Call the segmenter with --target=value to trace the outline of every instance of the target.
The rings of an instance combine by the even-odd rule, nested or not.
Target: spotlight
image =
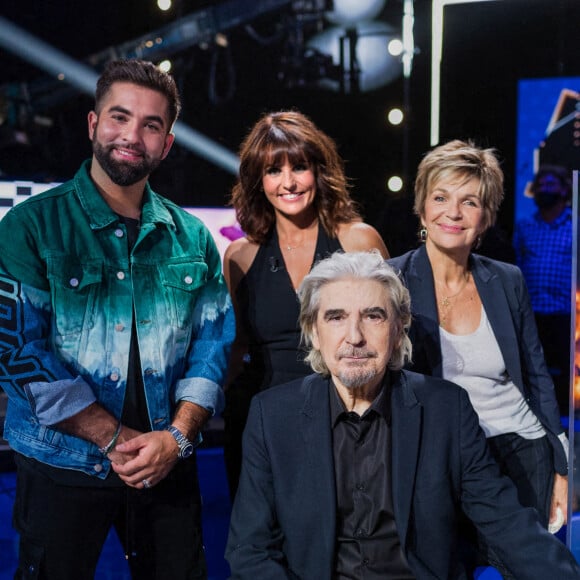
[[[165,11],[169,10],[171,8],[172,4],[171,0],[157,0],[157,5],[160,10]]]
[[[399,38],[395,38],[388,43],[388,52],[393,56],[400,56],[403,52],[404,48],[403,43]]]
[[[404,115],[402,110],[398,108],[392,108],[388,113],[387,117],[389,122],[393,125],[397,125],[401,124],[404,118]]]
[[[403,181],[401,177],[394,175],[396,176],[392,176],[388,179],[387,184],[388,189],[392,192],[400,192],[403,186]]]
[[[371,91],[387,84],[399,76],[402,71],[402,65],[399,59],[393,58],[388,51],[388,43],[395,38],[395,30],[386,23],[379,21],[359,22],[350,28],[331,27],[311,38],[307,43],[307,47],[316,51],[330,56],[334,65],[341,67],[345,83],[350,92],[363,91]],[[336,91],[342,89],[340,81],[329,79],[320,79],[318,86]],[[353,51],[355,56],[354,63],[349,56]]]
[[[172,62],[169,60],[163,60],[158,64],[158,68],[162,71],[166,73],[167,73],[171,70],[172,66]]]
[[[386,0],[334,0],[333,5],[333,10],[326,14],[326,18],[332,23],[347,26],[359,22],[373,19],[377,17],[385,5]]]

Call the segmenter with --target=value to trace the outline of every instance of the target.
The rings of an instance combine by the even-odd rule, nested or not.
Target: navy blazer
[[[460,507],[469,516],[518,579],[557,578],[561,580],[580,579],[580,569],[564,545],[539,525],[535,510],[519,506],[513,483],[501,475],[487,448],[485,437],[465,391],[453,383],[407,371],[391,372],[392,438],[392,456],[391,471],[395,520],[402,548],[417,579],[462,579],[467,577],[456,556],[456,520]],[[263,392],[253,398],[243,441],[243,462],[240,483],[233,508],[226,554],[234,579],[261,580],[276,579],[331,580],[333,571],[335,547],[336,498],[329,396],[330,381],[317,375],[310,376]]]
[[[562,475],[567,475],[567,460],[561,443],[556,436],[563,432],[553,383],[546,366],[525,281],[519,267],[471,253],[469,265],[481,300],[504,359],[509,377],[520,390],[532,410],[544,427],[554,451],[554,469]],[[414,371],[440,377],[442,376],[442,365],[439,326],[432,268],[424,245],[401,256],[388,260],[389,264],[399,273],[410,293],[413,318],[409,335],[413,345],[413,364],[407,366]]]

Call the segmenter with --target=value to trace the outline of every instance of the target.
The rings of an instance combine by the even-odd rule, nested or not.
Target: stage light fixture
[[[162,61],[158,64],[158,68],[164,72],[166,73],[170,72],[172,68],[172,61],[167,59]]]
[[[317,83],[319,87],[337,91],[342,89],[347,92],[372,91],[387,84],[399,76],[402,71],[402,65],[400,60],[391,56],[388,51],[388,43],[396,37],[396,30],[383,21],[370,21],[359,23],[349,28],[337,27],[331,27],[312,37],[307,43],[308,48],[319,54],[329,55],[338,71],[338,78],[322,78]],[[351,53],[355,53],[354,63],[351,59]]]
[[[404,119],[404,115],[403,111],[399,108],[392,108],[388,113],[387,118],[389,122],[393,125],[400,125]]]
[[[157,0],[157,5],[160,10],[165,11],[166,11],[170,9],[172,5],[172,1],[170,0]]]
[[[400,38],[395,38],[388,42],[388,51],[390,55],[395,56],[400,56],[403,52],[404,48],[403,43]]]
[[[326,14],[326,17],[331,23],[346,26],[363,21],[372,20],[378,16],[386,3],[386,0],[333,0],[333,9]]]
[[[401,191],[403,187],[403,181],[401,177],[396,175],[389,177],[387,184],[388,190],[395,193]]]

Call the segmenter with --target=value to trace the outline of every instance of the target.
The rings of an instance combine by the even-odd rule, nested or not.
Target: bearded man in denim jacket
[[[18,472],[14,524],[21,537],[17,578],[93,579],[100,551],[110,528],[114,525],[124,546],[133,577],[187,579],[206,577],[202,543],[199,488],[193,448],[208,417],[221,410],[223,394],[221,389],[234,330],[231,303],[222,277],[219,255],[208,229],[196,218],[150,190],[148,176],[167,155],[175,137],[171,132],[181,106],[173,77],[144,61],[126,60],[109,63],[97,84],[95,109],[87,116],[93,154],[71,181],[19,204],[0,222],[1,369],[0,385],[10,397],[4,435],[14,450]]]

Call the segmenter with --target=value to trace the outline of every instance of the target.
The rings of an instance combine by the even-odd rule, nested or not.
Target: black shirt
[[[142,432],[146,432],[151,431],[150,423],[144,389],[135,320],[133,315],[131,330],[131,338],[129,356],[129,360],[125,398],[121,420],[123,424],[127,426]],[[119,216],[121,222],[125,224],[127,230],[128,250],[130,255],[131,251],[137,240],[139,232],[139,220],[122,216]]]
[[[330,406],[333,436],[333,450],[337,498],[336,557],[333,578],[337,580],[410,580],[415,578],[408,565],[401,548],[394,517],[392,497],[391,470],[390,392],[388,386],[384,386],[370,407],[362,416],[346,410],[333,384],[330,382]]]

